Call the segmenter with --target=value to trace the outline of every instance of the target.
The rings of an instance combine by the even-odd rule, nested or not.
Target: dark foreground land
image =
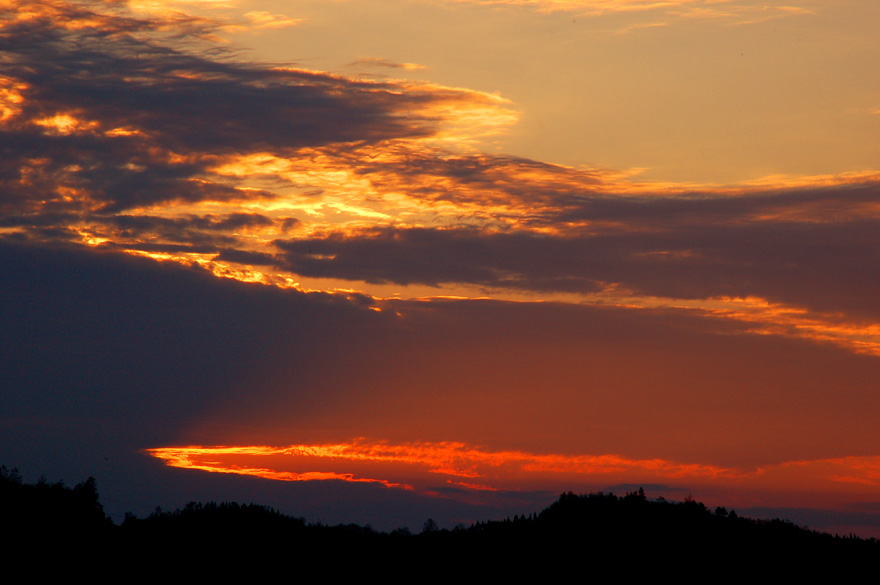
[[[131,576],[270,579],[287,581],[371,576],[419,581],[505,579],[580,582],[670,577],[688,582],[740,578],[874,579],[880,555],[880,540],[831,535],[807,530],[783,520],[764,521],[740,517],[721,508],[711,511],[697,501],[673,502],[647,499],[641,491],[620,497],[608,493],[577,495],[570,492],[539,513],[441,531],[430,519],[418,535],[402,529],[387,534],[356,525],[325,526],[282,514],[263,505],[228,503],[191,503],[174,512],[157,512],[142,520],[129,515],[120,527],[105,516],[93,478],[71,488],[42,480],[33,486],[22,482],[18,473],[0,467],[0,524],[14,542],[3,553],[7,560],[30,568],[38,574],[89,575],[101,581]]]

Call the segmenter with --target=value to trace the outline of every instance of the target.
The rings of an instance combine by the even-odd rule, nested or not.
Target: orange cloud
[[[153,448],[145,451],[170,466],[211,472],[247,475],[282,481],[334,480],[377,483],[390,487],[417,490],[430,495],[432,486],[441,481],[447,485],[480,491],[552,489],[567,489],[574,485],[659,484],[702,486],[716,491],[726,489],[738,494],[753,493],[752,497],[781,498],[778,503],[800,501],[818,503],[805,494],[838,494],[831,499],[854,501],[869,496],[880,484],[880,455],[782,462],[751,469],[743,469],[656,459],[633,459],[618,455],[583,455],[539,454],[520,451],[489,451],[458,442],[392,444],[361,439],[350,443],[295,445],[285,447],[255,446],[200,447],[196,446]]]
[[[641,477],[655,481],[674,478],[733,478],[743,475],[739,471],[709,465],[683,464],[659,459],[637,460],[614,455],[590,456],[543,455],[517,451],[486,451],[460,442],[391,444],[386,442],[371,443],[361,440],[350,443],[316,445],[219,447],[173,447],[146,449],[147,453],[164,461],[169,466],[213,472],[252,475],[274,480],[295,481],[334,479],[348,481],[380,483],[389,487],[407,487],[419,484],[424,491],[438,479],[448,484],[483,490],[515,489],[538,484],[550,478],[553,484],[589,480],[621,481]]]

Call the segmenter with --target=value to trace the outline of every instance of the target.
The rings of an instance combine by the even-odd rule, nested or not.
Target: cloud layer
[[[2,224],[7,237],[62,240],[106,246],[213,266],[216,271],[243,278],[306,277],[401,285],[451,285],[490,289],[588,295],[616,289],[629,295],[690,301],[747,298],[841,318],[849,324],[878,321],[875,236],[880,216],[880,180],[871,174],[730,188],[641,185],[609,171],[589,171],[451,148],[448,141],[500,128],[515,116],[503,99],[488,94],[408,82],[359,80],[296,68],[245,63],[208,45],[187,50],[176,35],[209,37],[212,23],[180,17],[134,18],[117,5],[45,3],[26,13],[8,3],[2,34],[8,48],[4,79]]]

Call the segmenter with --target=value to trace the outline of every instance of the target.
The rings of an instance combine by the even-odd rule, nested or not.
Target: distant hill
[[[143,574],[182,573],[202,577],[245,576],[253,572],[295,574],[319,570],[335,576],[394,575],[410,579],[535,578],[570,581],[673,577],[693,581],[724,575],[749,578],[759,575],[783,578],[824,576],[839,579],[861,567],[873,567],[880,558],[880,541],[836,536],[803,529],[787,521],[746,519],[719,507],[712,511],[691,498],[681,502],[648,499],[641,490],[620,497],[609,493],[579,495],[568,492],[539,513],[442,530],[430,519],[418,535],[402,529],[387,534],[356,525],[326,526],[287,516],[267,507],[253,504],[192,502],[174,512],[158,510],[142,520],[129,514],[119,527],[104,516],[93,477],[73,487],[41,481],[34,485],[24,484],[16,471],[0,467],[0,518],[5,533],[18,535],[10,551],[41,551],[62,560],[72,574],[97,563],[110,572],[136,570]]]

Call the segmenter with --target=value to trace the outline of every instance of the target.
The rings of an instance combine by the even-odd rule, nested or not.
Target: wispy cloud
[[[244,17],[250,21],[257,29],[270,29],[291,27],[300,25],[304,20],[291,18],[284,14],[274,14],[264,11],[252,11],[244,13]]]
[[[378,477],[369,478],[353,472],[338,470],[361,467],[368,473],[397,478],[407,478],[424,490],[439,478],[452,485],[491,490],[512,489],[534,483],[535,476],[546,482],[548,476],[558,475],[570,481],[578,476],[594,480],[598,477],[625,478],[631,476],[671,479],[676,478],[736,477],[742,472],[709,465],[683,464],[659,459],[645,460],[628,459],[617,455],[581,455],[571,456],[508,451],[492,452],[462,443],[425,443],[393,444],[360,440],[350,443],[319,445],[216,447],[187,446],[147,449],[147,453],[162,460],[170,466],[222,473],[235,473],[287,481],[307,481],[317,479],[341,479],[351,481],[374,481],[388,486],[414,488],[410,484]],[[324,470],[328,464],[339,469],[335,471]],[[306,471],[290,471],[299,468]]]
[[[358,67],[362,66],[371,67],[378,67],[395,69],[416,70],[425,69],[425,66],[415,63],[402,63],[389,60],[384,58],[374,57],[361,57],[347,65],[351,67]]]
[[[145,451],[170,466],[211,472],[250,475],[281,481],[337,480],[380,483],[388,487],[415,489],[429,494],[438,480],[460,488],[491,490],[531,489],[537,484],[560,486],[639,482],[709,484],[722,481],[734,485],[774,489],[796,482],[804,491],[820,493],[831,485],[845,484],[844,491],[850,491],[850,498],[869,493],[880,484],[880,456],[788,461],[749,469],[677,462],[661,459],[635,459],[612,454],[598,455],[539,454],[520,451],[492,451],[462,443],[415,443],[397,444],[360,439],[349,443],[292,445],[283,447],[261,446],[193,446],[152,448]]]
[[[796,15],[813,14],[811,10],[803,7],[749,0],[447,0],[451,2],[530,7],[543,12],[565,11],[587,16],[596,16],[621,13],[657,13],[676,18],[711,20],[734,24],[753,24],[780,17]],[[659,26],[659,22],[647,26]]]

